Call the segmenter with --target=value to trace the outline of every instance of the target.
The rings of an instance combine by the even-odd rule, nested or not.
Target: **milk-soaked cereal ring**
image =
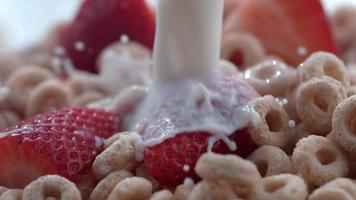
[[[356,186],[355,182],[350,179],[344,178],[339,178],[327,183],[321,187],[313,191],[313,193],[309,196],[309,200],[331,200],[335,199],[342,200],[352,200],[356,199]]]
[[[338,146],[326,138],[321,136],[311,135],[298,141],[292,155],[292,163],[298,174],[302,176],[307,183],[312,186],[319,186],[327,182],[336,178],[348,175],[349,169],[347,160]]]
[[[229,32],[223,37],[221,53],[221,57],[228,60],[233,60],[234,55],[237,51],[241,53],[242,62],[242,66],[238,66],[241,67],[246,67],[254,64],[259,60],[263,58],[265,54],[265,50],[263,46],[259,40],[254,36],[250,34],[246,33],[238,32]]]
[[[125,170],[121,170],[119,171],[113,172],[100,181],[92,192],[89,198],[89,200],[106,200],[116,185],[120,182],[125,179],[133,176],[131,173]]]
[[[321,78],[313,78],[310,80],[301,84],[298,90],[297,94],[296,105],[297,113],[302,122],[307,130],[313,133],[318,134],[324,134],[328,133],[331,129],[331,122],[333,113],[336,106],[343,100],[347,98],[345,90],[339,82],[331,78],[327,77]]]
[[[48,70],[38,67],[32,66],[24,67],[16,71],[9,76],[5,83],[6,86],[10,88],[9,101],[10,105],[17,111],[21,113],[24,112],[29,96],[32,90],[40,83],[52,77],[52,74]]]
[[[205,180],[204,180],[195,185],[188,198],[188,200],[237,200],[238,198],[235,194],[231,187],[228,186],[218,182],[213,182]]]
[[[50,197],[54,197],[61,200],[81,200],[81,195],[75,184],[64,178],[60,176],[56,175],[47,175],[39,178],[32,182],[24,188],[23,195],[23,200],[45,200]]]
[[[153,191],[155,191],[159,189],[160,188],[160,184],[159,183],[154,177],[150,175],[147,169],[144,164],[142,164],[138,166],[135,170],[135,174],[136,176],[144,178],[148,180],[152,183],[153,189]]]
[[[355,36],[356,32],[356,23],[355,25],[354,21],[356,18],[356,8],[351,6],[345,6],[338,8],[334,14],[331,18],[331,22],[334,27],[333,31],[335,32],[335,36],[338,42],[344,47],[346,47],[356,40]]]
[[[26,116],[28,117],[33,116],[40,113],[47,112],[53,109],[59,108],[71,105],[71,95],[69,89],[65,87],[62,83],[56,80],[49,80],[41,83],[33,89],[29,96],[26,108]]]
[[[280,174],[278,175],[270,176],[263,178],[261,183],[256,185],[249,192],[248,199],[253,200],[275,200],[279,199],[288,200],[305,200],[308,195],[307,185],[305,183],[302,178],[298,176],[290,174]]]
[[[287,173],[291,172],[291,162],[289,158],[284,151],[277,147],[266,145],[260,147],[251,154],[246,158],[254,163],[255,163],[262,177],[263,176],[269,176],[278,174],[283,173]]]
[[[265,95],[270,94],[276,96],[285,96],[292,92],[298,81],[297,73],[295,69],[288,66],[284,63],[273,60],[267,60],[250,67],[246,70],[243,75],[247,82],[257,90],[261,95]]]
[[[151,196],[152,192],[152,187],[151,183],[147,180],[143,178],[137,177],[131,177],[125,179],[116,185],[112,192],[111,193],[108,198],[108,200],[118,200],[116,199],[123,200],[146,200]]]
[[[343,149],[349,152],[356,153],[356,137],[355,133],[356,129],[356,114],[355,116],[356,110],[356,96],[352,96],[347,99],[341,102],[336,108],[333,115],[332,120],[332,131],[333,137],[340,145]]]
[[[343,61],[333,54],[325,52],[315,52],[304,61],[298,69],[299,71],[299,76],[300,82],[305,82],[315,77],[319,77],[326,76],[333,78],[341,82],[343,86],[348,87],[350,86],[350,77],[347,70],[345,65],[344,65]]]
[[[168,191],[170,190],[164,189],[166,190],[162,190],[155,193],[148,199],[150,200],[173,200],[173,196],[172,192]]]
[[[254,100],[252,104],[253,109],[258,113],[260,118],[256,120],[253,120],[249,127],[249,131],[254,142],[259,145],[270,145],[280,147],[284,147],[289,141],[291,137],[291,130],[288,124],[289,118],[286,112],[280,103],[272,96],[268,95],[268,96],[261,97]]]
[[[202,178],[208,180],[216,182],[217,181],[223,180],[229,183],[234,186],[245,186],[250,187],[261,179],[261,177],[255,165],[251,162],[243,159],[235,155],[224,155],[213,153],[204,153],[198,160],[195,169],[196,173]],[[238,172],[240,173],[233,173]]]
[[[111,172],[124,169],[128,170],[132,170],[135,166],[137,162],[135,158],[135,143],[140,137],[136,132],[132,132],[129,134],[123,134],[111,145],[95,158],[93,165],[93,173],[95,177],[99,180],[103,178]]]
[[[24,64],[23,60],[21,56],[15,53],[0,53],[0,81],[2,82],[7,78],[11,75],[10,74],[17,70],[21,68]],[[1,46],[0,48],[1,50]]]
[[[5,191],[5,192],[1,194],[0,199],[1,200],[20,200],[22,199],[22,195],[23,191],[22,189],[9,189]]]

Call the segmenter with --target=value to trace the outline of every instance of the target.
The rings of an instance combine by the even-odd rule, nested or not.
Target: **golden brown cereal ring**
[[[4,129],[9,127],[15,124],[19,121],[19,118],[17,114],[12,111],[8,110],[2,110],[4,111],[0,111],[0,129]]]
[[[334,199],[343,200],[351,200],[356,199],[356,186],[355,182],[350,179],[344,178],[339,178],[327,183],[321,187],[313,191],[314,192],[310,195],[309,200],[330,200]]]
[[[205,153],[199,158],[195,167],[195,171],[201,178],[215,182],[218,181],[223,180],[234,186],[245,186],[249,187],[258,182],[261,178],[261,177],[255,165],[251,162],[243,159],[235,155],[225,155],[213,153]],[[240,172],[238,173],[231,173],[233,172]]]
[[[268,95],[263,97],[258,98],[253,101],[252,106],[257,113],[259,114],[260,118],[259,120],[254,120],[249,127],[249,131],[254,142],[259,145],[270,145],[280,147],[285,147],[291,138],[291,130],[288,125],[289,121],[288,115],[284,109],[278,101],[272,96]]]
[[[33,89],[29,96],[26,108],[26,116],[28,117],[32,116],[58,108],[60,108],[71,105],[71,95],[69,89],[65,87],[62,82],[57,81],[49,80],[41,83]]]
[[[222,184],[217,182],[212,182],[204,180],[195,185],[188,198],[188,200],[236,200],[238,199],[231,187]]]
[[[332,131],[333,137],[343,149],[349,152],[355,153],[356,151],[356,139],[355,135],[356,127],[355,115],[356,109],[356,96],[352,96],[347,99],[341,102],[336,108],[333,115],[332,122]]]
[[[257,90],[261,95],[265,95],[270,94],[274,96],[285,96],[291,93],[295,87],[298,81],[297,73],[295,69],[288,66],[284,63],[273,60],[267,60],[252,66],[245,71],[243,75],[247,82]]]
[[[144,178],[150,181],[153,187],[153,191],[157,191],[160,187],[160,185],[157,180],[148,173],[147,169],[144,164],[142,164],[138,166],[135,170],[135,174],[136,176]]]
[[[262,177],[267,176],[275,175],[283,173],[287,173],[291,172],[291,162],[289,158],[284,151],[277,147],[266,145],[260,147],[251,154],[250,154],[247,159],[255,163]]]
[[[19,69],[24,65],[24,63],[21,57],[15,53],[0,53],[0,81],[2,82],[10,76],[10,74]]]
[[[177,186],[174,193],[174,200],[187,200],[194,186],[194,184],[182,184],[178,186]]]
[[[22,195],[23,191],[22,189],[9,189],[5,191],[5,192],[1,194],[0,199],[1,200],[20,200],[22,199]]]
[[[140,137],[137,133],[131,132],[131,134],[123,134],[111,145],[95,158],[93,165],[93,173],[95,177],[99,180],[103,178],[110,173],[114,171],[123,170],[123,169],[130,170],[134,169],[137,162],[135,158],[135,149],[134,142]]]
[[[23,193],[23,200],[45,200],[49,197],[55,197],[61,200],[81,200],[81,195],[75,184],[60,176],[56,175],[47,175],[39,178],[34,181],[25,187]]]
[[[350,77],[346,68],[343,61],[333,54],[325,52],[315,52],[304,61],[298,69],[299,70],[300,82],[305,82],[315,77],[319,77],[327,76],[335,79],[341,82],[344,87],[350,87]]]
[[[248,197],[249,200],[276,200],[280,199],[287,200],[305,200],[308,195],[307,187],[302,178],[298,176],[290,174],[280,174],[278,175],[270,176],[263,178],[261,184],[258,184],[250,190]]]
[[[351,86],[356,85],[356,64],[354,63],[350,63],[352,64],[348,64],[347,69],[348,67],[348,72],[350,76],[350,80]]]
[[[286,104],[284,104],[284,108],[286,111],[291,121],[292,120],[293,120],[297,123],[301,122],[297,114],[296,105],[296,101],[297,89],[296,87],[286,98]]]
[[[133,176],[131,173],[125,170],[120,170],[122,171],[118,171],[110,173],[110,174],[100,181],[92,192],[89,198],[89,200],[106,200],[116,185],[120,182],[125,179]]]
[[[350,97],[354,95],[356,95],[356,86],[352,86],[350,87],[346,90],[348,98],[349,97]]]
[[[237,50],[241,52],[243,59],[243,65],[238,67],[246,67],[257,63],[255,62],[258,61],[263,58],[265,54],[265,50],[263,46],[259,40],[251,34],[239,32],[230,32],[223,37],[221,53],[221,58],[229,60],[233,55],[233,53]]]
[[[104,98],[105,96],[105,95],[99,92],[93,91],[87,91],[89,92],[85,92],[85,93],[78,96],[74,97],[73,104],[76,106],[84,106],[88,104],[99,100]]]
[[[0,187],[0,197],[6,190],[7,192],[8,188],[1,186]]]
[[[355,25],[354,21],[356,18],[356,8],[352,6],[345,6],[338,8],[334,14],[331,18],[331,22],[334,27],[333,30],[335,32],[335,36],[338,42],[344,47],[348,47],[351,43],[355,41],[356,27],[356,23]]]
[[[347,159],[345,157],[339,147],[325,137],[313,135],[307,137],[300,140],[297,144],[292,156],[292,163],[298,174],[302,176],[306,182],[312,186],[319,186],[329,181],[339,177],[346,176],[349,171]]]
[[[28,100],[30,94],[33,88],[34,88],[40,83],[52,77],[52,74],[47,70],[39,67],[32,66],[28,67],[24,67],[16,71],[9,76],[5,84],[9,87],[10,91],[9,100],[10,105],[18,112],[23,113],[25,110],[26,104]]]
[[[166,190],[162,190],[155,193],[148,199],[150,200],[173,200],[173,195],[169,190],[165,189]]]
[[[296,107],[298,115],[305,127],[307,131],[317,134],[324,134],[328,133],[331,129],[331,122],[333,113],[335,108],[342,100],[346,99],[346,92],[340,83],[331,78],[327,77],[321,78],[313,78],[310,80],[301,84],[298,90],[296,102]]]
[[[118,200],[116,199],[123,200],[146,200],[151,196],[152,192],[152,187],[151,183],[147,180],[143,178],[137,177],[131,177],[125,179],[116,185],[112,192],[111,193],[108,198],[108,200]]]

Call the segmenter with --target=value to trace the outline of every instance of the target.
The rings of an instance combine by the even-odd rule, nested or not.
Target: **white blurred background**
[[[54,22],[64,19],[71,19],[80,3],[83,0],[0,0],[0,38],[3,38],[3,42],[9,47],[16,48],[27,46],[43,37]],[[346,3],[356,4],[356,0],[323,0],[323,1],[328,12],[332,12],[336,7]],[[147,0],[152,3],[156,0]]]

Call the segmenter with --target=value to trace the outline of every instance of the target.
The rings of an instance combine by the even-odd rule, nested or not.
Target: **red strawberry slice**
[[[175,186],[183,182],[186,177],[190,177],[197,180],[198,178],[194,171],[195,164],[199,157],[208,150],[208,142],[212,133],[204,130],[217,130],[216,127],[204,129],[204,120],[198,121],[202,118],[212,124],[218,122],[224,124],[217,129],[222,131],[223,128],[228,126],[230,121],[235,124],[248,123],[244,117],[233,117],[242,113],[240,109],[244,107],[249,102],[259,96],[248,84],[236,77],[211,77],[209,81],[199,84],[204,84],[204,94],[212,94],[211,97],[207,97],[195,104],[189,102],[188,105],[184,103],[184,99],[188,99],[191,94],[182,90],[182,96],[175,98],[171,98],[171,95],[161,95],[160,98],[165,103],[154,106],[147,112],[149,116],[142,118],[149,123],[143,126],[148,127],[143,133],[143,140],[150,140],[165,137],[170,134],[170,128],[173,127],[178,130],[178,134],[171,138],[165,140],[161,143],[146,148],[144,152],[144,162],[150,174],[154,177],[162,184],[170,187]],[[250,137],[250,135],[241,125],[224,131],[231,131],[232,133],[228,138],[235,143],[237,148],[235,151],[231,151],[224,142],[220,140],[213,144],[212,151],[225,154],[230,153],[246,156],[256,149],[256,146]],[[185,128],[192,131],[187,132],[179,132],[180,128],[187,126],[192,128]],[[165,86],[171,91],[171,87],[167,84]],[[155,104],[156,102],[145,102],[148,104]],[[237,118],[239,121],[231,121]]]
[[[21,188],[33,180],[40,176],[48,174],[58,174],[71,179],[83,169],[91,164],[96,155],[103,149],[101,136],[107,138],[117,131],[121,122],[118,118],[109,113],[100,110],[84,108],[74,108],[72,109],[63,109],[46,114],[42,114],[28,120],[23,121],[11,128],[7,129],[4,133],[0,135],[0,170],[5,173],[0,174],[0,185],[12,188]]]
[[[67,55],[78,69],[84,70],[92,72],[96,72],[96,60],[103,48],[112,43],[119,40],[120,36],[127,35],[130,39],[138,42],[152,49],[155,30],[155,17],[153,12],[144,0],[85,0],[80,9],[74,21],[62,35],[59,40],[59,44],[65,48]]]
[[[208,143],[210,134],[205,132],[196,132],[192,133],[182,133],[173,138],[165,140],[163,143],[145,149],[145,164],[150,174],[158,180],[161,184],[172,187],[178,185],[183,182],[186,177],[190,177],[197,181],[199,179],[194,170],[194,167],[199,157],[207,151]],[[230,151],[226,144],[221,140],[214,144],[212,151],[218,153],[224,153],[222,154],[233,153],[245,157],[254,151],[257,147],[250,137],[250,136],[246,129],[245,129],[234,132],[229,138],[236,143],[237,149],[234,151]]]
[[[299,65],[307,56],[316,51],[326,51],[337,54],[339,53],[337,46],[331,31],[329,22],[321,4],[319,0],[246,0],[241,2],[234,12],[232,12],[225,22],[225,31],[229,32],[237,29],[249,32],[257,36],[265,46],[269,53],[277,55],[284,59],[289,63],[293,65]]]

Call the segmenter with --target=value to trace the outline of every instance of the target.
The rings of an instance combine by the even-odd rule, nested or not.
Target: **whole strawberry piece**
[[[45,114],[41,114],[31,119],[23,121],[13,127],[6,129],[0,136],[0,168],[3,172],[0,176],[0,185],[12,188],[21,188],[33,180],[40,176],[48,174],[57,174],[72,179],[83,169],[91,164],[96,155],[103,149],[102,138],[106,138],[118,131],[121,121],[113,115],[104,111],[85,108],[74,108],[72,109],[64,109]]]
[[[225,19],[225,32],[236,31],[234,30],[245,31],[251,33],[258,37],[269,53],[279,56],[290,64],[295,65],[299,64],[312,53],[316,51],[326,51],[337,54],[339,53],[337,46],[330,27],[329,21],[324,11],[320,0],[246,0],[241,2],[235,10],[230,12],[229,16]]]
[[[65,47],[66,56],[69,57],[76,68],[92,72],[96,72],[96,60],[101,51],[108,45],[119,40],[122,35],[127,35],[129,39],[140,43],[152,49],[155,30],[155,17],[153,12],[150,7],[146,4],[145,0],[85,0],[82,5],[76,17],[71,25],[64,32],[59,39],[59,45]]]

